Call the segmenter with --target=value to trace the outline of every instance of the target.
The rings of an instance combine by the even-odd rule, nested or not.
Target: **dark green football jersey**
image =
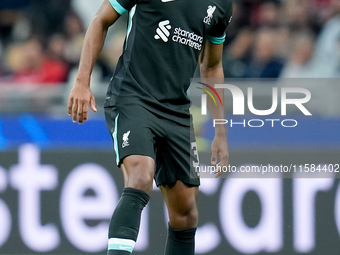
[[[112,7],[120,14],[129,11],[129,20],[123,54],[120,58],[108,90],[105,105],[109,106],[134,103],[139,104],[158,115],[177,121],[183,124],[189,124],[186,120],[189,115],[190,100],[187,95],[187,90],[198,63],[199,55],[206,39],[216,44],[222,44],[225,39],[225,31],[232,15],[232,0],[110,0]]]

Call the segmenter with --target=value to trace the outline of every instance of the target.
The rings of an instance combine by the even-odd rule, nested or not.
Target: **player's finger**
[[[72,113],[73,101],[73,97],[70,97],[68,101],[68,113],[70,117]]]
[[[221,156],[220,157],[220,163],[219,163],[222,169],[223,168],[224,168],[228,166],[228,155],[223,155]]]
[[[88,114],[89,104],[85,103],[84,102],[82,109],[82,117],[83,121],[86,121],[88,118]]]
[[[221,170],[219,172],[215,172],[215,177],[217,178],[221,176],[223,172],[224,171],[221,171],[223,169],[228,166],[228,161],[229,157],[228,153],[225,153],[220,155],[220,162],[218,164],[218,169],[219,169]]]
[[[97,112],[96,104],[95,99],[96,98],[92,95],[90,100],[91,108],[94,112]]]
[[[217,163],[217,150],[212,149],[211,161],[211,165],[216,165]]]
[[[223,152],[225,153],[221,153],[220,158],[220,163],[221,167],[229,165],[228,164],[229,156],[227,152]]]
[[[77,118],[78,104],[78,100],[75,100],[73,104],[72,111],[72,119],[75,124],[77,122]]]
[[[215,172],[214,170],[215,178],[216,178],[220,177],[222,174],[222,167],[219,162],[216,166],[217,166]]]
[[[78,103],[78,121],[81,125],[83,122],[83,107],[84,103],[80,101]]]

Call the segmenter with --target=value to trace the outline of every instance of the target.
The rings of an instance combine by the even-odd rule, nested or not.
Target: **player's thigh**
[[[118,107],[108,107],[105,109],[105,113],[107,125],[113,139],[117,162],[118,167],[122,163],[123,159],[131,155],[139,155],[148,156],[155,159],[155,135],[152,129],[152,117],[146,109],[136,104],[132,104],[130,105],[121,105]]]
[[[155,161],[152,157],[141,155],[129,155],[123,159],[121,166],[124,178],[124,183],[125,187],[129,187],[139,189],[144,191],[150,194],[152,191],[153,180],[155,173]]]
[[[168,133],[167,138],[164,142],[165,146],[159,146],[156,156],[157,160],[156,173],[156,186],[165,185],[173,186],[178,179],[189,186],[200,186],[200,181],[194,166],[198,160],[198,154],[195,152],[196,146],[192,146],[195,142],[192,127],[180,125],[171,121],[166,122]]]
[[[152,129],[152,117],[146,109],[136,104],[132,104],[128,105],[121,105],[118,107],[107,107],[105,110],[107,126],[113,138],[114,144],[114,150],[116,154],[117,165],[123,170],[125,186],[143,190],[149,193],[152,188],[152,181],[154,176],[155,162],[155,135]]]

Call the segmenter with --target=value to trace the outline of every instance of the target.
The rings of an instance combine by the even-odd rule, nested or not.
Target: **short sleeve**
[[[110,3],[115,10],[121,15],[125,12],[130,10],[136,3],[137,5],[138,0],[109,0]]]
[[[225,42],[226,34],[225,32],[232,18],[232,1],[226,1],[227,3],[220,17],[218,17],[218,22],[212,27],[207,35],[206,39],[211,42],[215,44],[221,44]]]

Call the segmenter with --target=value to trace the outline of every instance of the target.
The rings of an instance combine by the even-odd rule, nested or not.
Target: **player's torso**
[[[188,112],[190,101],[186,93],[197,65],[199,54],[203,47],[205,38],[221,21],[226,19],[227,7],[231,0],[138,0],[137,4],[129,11],[129,22],[124,52],[117,66],[114,77],[108,92],[109,100],[108,105],[138,103],[163,116],[167,111],[169,116],[175,116],[174,112]]]

